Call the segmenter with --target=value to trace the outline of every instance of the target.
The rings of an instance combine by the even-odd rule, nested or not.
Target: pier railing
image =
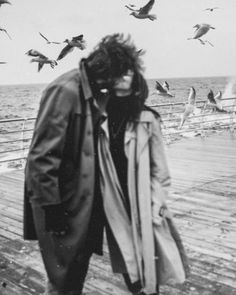
[[[213,106],[206,103],[206,100],[200,100],[196,101],[194,113],[188,116],[182,126],[180,125],[185,108],[186,102],[160,103],[154,103],[150,101],[146,104],[161,114],[162,122],[162,131],[166,143],[170,143],[175,140],[184,136],[188,137],[197,135],[206,136],[208,132],[212,132],[224,129],[229,129],[233,132],[236,127],[236,97],[222,99],[222,111],[217,111]],[[4,163],[9,163],[12,167],[20,165],[23,166],[28,153],[36,118],[32,117],[30,118],[17,118],[0,120],[0,165]]]

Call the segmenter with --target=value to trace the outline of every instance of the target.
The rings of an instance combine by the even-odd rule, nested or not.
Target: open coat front
[[[128,122],[125,133],[125,151],[128,161],[128,184],[129,198],[131,210],[131,220],[129,219],[126,208],[125,200],[118,179],[109,149],[109,138],[107,122],[105,121],[102,125],[103,130],[99,140],[99,157],[101,173],[101,182],[105,213],[111,230],[116,242],[115,244],[108,237],[108,241],[110,252],[113,272],[128,273],[132,282],[140,280],[146,293],[155,293],[156,288],[156,284],[160,283],[157,272],[156,263],[158,259],[155,249],[156,243],[156,238],[155,231],[158,231],[158,227],[162,222],[162,218],[159,213],[162,207],[166,207],[166,202],[167,190],[170,184],[170,177],[168,169],[163,145],[159,119],[150,111],[144,110],[136,123]]]
[[[94,230],[89,232],[90,225],[94,199],[94,177],[95,173],[94,146],[92,116],[89,100],[92,95],[85,72],[76,69],[63,75],[49,85],[43,94],[28,157],[25,174],[24,238],[33,240],[38,239],[42,256],[50,281],[59,289],[63,289],[68,280],[68,275],[71,265],[78,255],[85,255],[88,250],[86,242],[90,239],[93,243],[93,251],[101,254],[103,233],[101,220],[97,219],[94,223]],[[58,237],[45,230],[45,213],[41,206],[53,205],[63,204],[66,212],[70,229],[69,233],[62,237]],[[93,237],[88,237],[88,233]]]

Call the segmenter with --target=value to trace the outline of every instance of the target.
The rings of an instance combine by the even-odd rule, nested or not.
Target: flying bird
[[[46,40],[47,44],[62,44],[60,42],[50,41],[41,33],[39,31],[40,36]]]
[[[140,56],[145,54],[145,51],[142,49],[140,49],[136,51],[137,55]]]
[[[204,11],[208,11],[212,12],[216,9],[219,9],[219,7],[211,7],[213,8],[208,8],[204,9]]]
[[[188,117],[192,114],[193,114],[196,107],[195,105],[196,99],[196,92],[194,87],[191,87],[190,90],[188,98],[188,101],[186,105],[185,104],[185,109],[183,115],[182,113],[181,121],[179,127],[179,129],[181,129],[184,123],[187,118]]]
[[[84,50],[86,47],[86,43],[83,37],[83,34],[80,35],[75,37],[74,36],[71,40],[67,39],[63,42],[68,44],[63,48],[58,57],[57,60],[61,60],[63,58],[76,47],[80,49],[80,50]]]
[[[188,38],[188,40],[195,39],[199,40],[201,43],[201,44],[205,45],[206,42],[210,44],[212,46],[214,45],[207,40],[204,41],[200,38],[204,35],[211,29],[215,29],[215,28],[208,24],[202,23],[204,24],[197,24],[192,28],[196,28],[193,38]]]
[[[37,62],[38,64],[38,73],[41,70],[45,63],[46,64],[50,64],[51,68],[54,68],[57,64],[58,63],[54,60],[47,57],[38,51],[33,49],[32,49],[25,53],[29,56],[36,57],[30,60],[32,61],[29,62]]]
[[[129,14],[139,19],[149,19],[153,21],[156,20],[156,15],[154,14],[150,14],[150,12],[155,2],[155,0],[150,0],[146,5],[138,9],[135,9],[126,5],[126,7],[133,11]]]
[[[7,0],[0,0],[0,8],[2,4],[10,4],[12,3]]]
[[[209,108],[210,108],[212,112],[215,111],[222,112],[226,112],[225,109],[224,111],[222,105],[219,105],[219,101],[221,97],[221,92],[219,91],[215,97],[214,94],[212,90],[210,88],[210,90],[207,96],[207,101],[204,107],[204,109]],[[218,104],[217,102],[218,99]]]
[[[156,85],[155,87],[158,94],[158,95],[168,97],[174,97],[174,95],[172,95],[169,91],[169,85],[166,80],[163,84],[162,86],[158,81],[156,81]]]
[[[8,33],[7,30],[1,27],[0,26],[0,31],[4,32],[5,33],[6,33],[10,40],[11,39],[12,39]]]
[[[8,62],[4,62],[0,61],[0,64],[6,64]]]

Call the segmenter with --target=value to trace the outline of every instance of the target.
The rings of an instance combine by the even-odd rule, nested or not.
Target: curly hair
[[[123,37],[125,35],[117,33],[118,34],[109,35],[103,38],[99,44],[95,48],[93,52],[87,57],[86,62],[91,78],[95,78],[104,79],[111,81],[118,78],[124,74],[130,69],[135,73],[136,73],[142,70],[142,60],[140,59],[140,55],[134,44],[131,41],[130,35],[126,38]]]

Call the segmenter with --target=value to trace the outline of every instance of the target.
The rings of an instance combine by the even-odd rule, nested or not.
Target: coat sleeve
[[[43,206],[60,204],[61,202],[58,177],[59,177],[59,170],[62,159],[63,151],[66,139],[68,125],[76,94],[64,85],[52,85],[47,89],[42,97],[31,144],[28,156],[26,168],[26,182],[29,193],[30,201]]]
[[[165,152],[160,122],[160,118],[156,118],[154,114],[153,117],[151,132],[152,132],[150,139],[150,167],[151,185],[152,195],[153,213],[155,216],[159,216],[160,208],[166,205],[166,200],[168,196],[168,188],[170,187],[171,181],[168,165]]]

